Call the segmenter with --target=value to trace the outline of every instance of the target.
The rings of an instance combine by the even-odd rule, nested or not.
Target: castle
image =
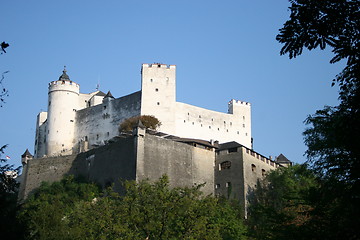
[[[110,92],[106,94],[100,91],[87,94],[80,93],[80,86],[68,76],[65,69],[59,79],[49,83],[48,100],[48,111],[39,113],[37,118],[34,157],[27,151],[22,157],[24,169],[19,198],[25,199],[42,181],[55,181],[60,179],[66,174],[82,175],[93,181],[106,185],[119,179],[127,180],[156,179],[166,173],[169,177],[171,186],[188,186],[206,182],[203,192],[210,194],[219,194],[240,200],[246,208],[246,194],[267,171],[291,163],[284,157],[274,161],[252,150],[251,123],[251,104],[245,101],[230,100],[227,113],[218,112],[194,106],[176,101],[176,65],[154,64],[143,64],[141,71],[141,90],[120,98],[114,98]],[[140,125],[134,129],[133,134],[119,137],[119,124],[128,118],[141,115],[153,115],[162,123],[157,131],[152,131]],[[114,185],[120,192],[122,187]]]

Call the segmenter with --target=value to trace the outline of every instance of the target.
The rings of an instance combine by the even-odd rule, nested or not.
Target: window
[[[237,131],[237,134],[239,134],[239,131]]]
[[[99,134],[97,134],[96,137],[97,141],[99,138]]]
[[[186,120],[184,120],[184,123],[186,123]]]
[[[266,170],[264,169],[262,169],[262,176],[264,177],[266,174]]]
[[[221,163],[220,162],[220,166],[219,170],[230,169],[231,167],[231,162],[229,161],[225,161]]]
[[[157,105],[160,105],[160,102],[157,102]]]
[[[70,122],[74,122],[74,120],[70,120]]]
[[[256,166],[253,164],[251,164],[251,166],[252,172],[256,172]]]
[[[209,129],[211,129],[211,126],[209,126]]]
[[[245,128],[245,124],[243,124],[243,128]]]
[[[104,111],[106,108],[106,106],[103,106]]]
[[[109,136],[109,132],[107,132],[107,136]]]
[[[215,187],[215,189],[219,189],[220,188],[220,184],[216,184]]]
[[[227,188],[230,188],[231,186],[231,182],[227,182],[226,185]]]
[[[157,88],[154,90],[157,92],[160,90]]]

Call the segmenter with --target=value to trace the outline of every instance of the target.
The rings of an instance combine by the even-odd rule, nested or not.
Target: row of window
[[[229,169],[231,168],[231,161],[223,161],[223,162],[219,164],[219,171]],[[256,173],[256,168],[257,168],[255,164],[251,164],[251,169],[253,173]],[[262,176],[265,176],[266,172],[266,170],[265,169],[261,169]]]
[[[225,185],[226,189],[227,188],[231,187],[231,182],[226,182]],[[215,187],[215,189],[219,189],[221,186],[221,184],[216,184]]]
[[[150,82],[154,82],[156,80],[154,79],[150,79]],[[166,81],[169,81],[169,77],[166,77]]]

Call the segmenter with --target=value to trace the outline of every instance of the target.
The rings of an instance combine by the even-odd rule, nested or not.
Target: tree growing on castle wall
[[[150,115],[140,115],[142,116],[137,116],[129,118],[125,120],[120,124],[119,131],[121,132],[132,131],[133,128],[138,125],[139,121],[147,128],[149,128],[155,130],[159,127],[161,126],[161,122],[155,117]]]
[[[170,189],[168,178],[164,176],[154,183],[147,181],[136,182],[132,181],[125,183],[126,195],[121,197],[110,188],[99,194],[91,183],[80,188],[86,191],[80,191],[74,179],[66,179],[58,183],[44,186],[30,199],[25,204],[20,216],[27,227],[26,239],[127,239],[131,240],[158,239],[245,239],[245,229],[238,208],[232,207],[227,201],[209,196],[203,196],[200,190],[202,186],[196,186],[189,188],[176,188]]]

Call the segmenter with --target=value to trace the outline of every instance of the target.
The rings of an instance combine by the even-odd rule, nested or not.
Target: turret
[[[25,150],[27,151],[23,152],[25,153],[21,155],[21,159],[22,163],[23,166],[27,164],[28,160],[33,159],[33,157],[30,153],[28,149]]]
[[[72,154],[73,148],[75,125],[74,127],[75,115],[78,108],[79,96],[79,86],[76,82],[71,81],[64,67],[63,73],[57,81],[53,81],[49,83],[48,102],[47,132],[46,149],[46,155],[51,156]]]

